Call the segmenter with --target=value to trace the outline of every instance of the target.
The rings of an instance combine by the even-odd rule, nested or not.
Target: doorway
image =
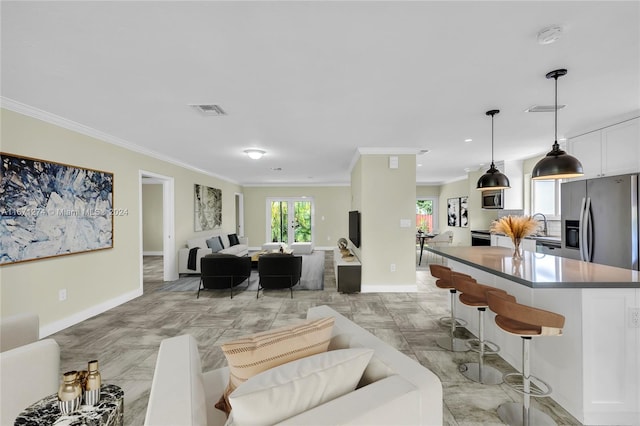
[[[266,213],[266,231],[267,229],[266,241],[273,242],[282,242],[290,245],[298,242],[313,243],[313,237],[314,209],[313,198],[302,197],[300,198],[271,198],[267,199]]]
[[[178,279],[178,274],[176,264],[176,249],[174,241],[174,178],[150,172],[139,170],[139,195],[140,217],[140,265],[141,269],[140,278],[141,281],[140,286],[144,290],[143,282],[144,278],[144,229],[145,204],[143,198],[143,185],[160,185],[162,189],[159,193],[162,199],[158,201],[158,206],[161,206],[162,212],[162,223],[157,232],[161,232],[161,248],[157,254],[161,253],[162,259],[162,277],[163,281],[172,281]]]

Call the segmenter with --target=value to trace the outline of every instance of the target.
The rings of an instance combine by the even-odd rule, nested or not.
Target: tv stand
[[[337,291],[343,293],[355,293],[361,291],[361,264],[357,257],[352,261],[347,261],[343,260],[341,252],[338,248],[334,248],[333,255],[333,260]]]

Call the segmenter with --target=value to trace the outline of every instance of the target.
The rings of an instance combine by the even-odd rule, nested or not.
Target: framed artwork
[[[459,226],[460,220],[460,205],[459,198],[449,198],[447,201],[447,208],[448,226]]]
[[[4,153],[0,153],[1,168],[0,173],[0,265],[4,265],[33,260],[113,248],[113,217],[117,215],[128,215],[127,209],[113,210],[113,173]]]
[[[221,226],[222,212],[222,199],[221,190],[219,189],[208,187],[203,185],[195,184],[194,193],[194,197],[195,205],[194,209],[195,213],[195,231],[199,231],[210,230]]]
[[[468,196],[463,196],[465,197],[449,198],[447,201],[447,208],[448,226],[457,227],[468,227]]]
[[[468,196],[463,196],[465,197],[460,197],[460,225],[458,226],[464,227],[468,227]]]

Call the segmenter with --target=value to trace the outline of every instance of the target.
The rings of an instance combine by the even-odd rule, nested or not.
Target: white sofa
[[[336,317],[330,350],[351,347],[362,347],[374,349],[374,354],[363,375],[365,385],[347,394],[283,421],[283,425],[441,425],[443,420],[443,398],[441,381],[434,373],[387,344],[327,306],[310,308],[307,314],[308,319],[330,316]],[[195,339],[190,334],[162,340],[158,356],[146,414],[145,425],[151,426],[166,425],[223,425],[226,420],[225,414],[214,407],[226,387],[229,373],[226,367],[203,373],[201,369],[200,357]]]
[[[13,425],[17,415],[33,403],[58,391],[60,376],[60,349],[56,341],[52,339],[46,339],[37,341],[39,332],[39,317],[31,313],[4,318],[0,322],[0,326],[2,334],[2,351],[0,355],[0,425]]]
[[[228,236],[229,233],[222,230],[215,230],[210,233],[187,240],[187,247],[179,249],[178,256],[178,272],[186,274],[200,274],[200,262],[201,258],[208,254],[212,254],[212,250],[207,246],[207,240],[213,237],[220,236],[224,247],[219,253],[230,254],[238,256],[244,256],[248,255],[248,237],[238,237],[240,243],[231,247]],[[196,258],[196,269],[192,270],[188,268],[189,253],[191,249],[199,247]]]

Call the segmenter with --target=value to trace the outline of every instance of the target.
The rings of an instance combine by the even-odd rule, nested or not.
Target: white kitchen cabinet
[[[516,161],[500,161],[496,163],[496,167],[504,174],[507,176],[510,182],[510,188],[503,190],[503,208],[507,210],[522,210],[524,207],[524,200],[523,165],[523,161],[520,160]]]
[[[632,119],[587,133],[569,139],[567,148],[568,152],[579,160],[583,164],[584,175],[581,179],[630,173],[640,171],[640,116]]]

